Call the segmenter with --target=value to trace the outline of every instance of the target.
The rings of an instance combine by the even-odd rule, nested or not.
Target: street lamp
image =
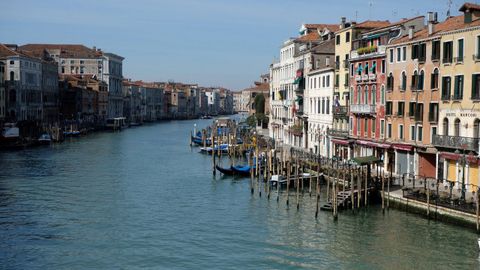
[[[466,158],[465,151],[463,151],[463,154],[460,159],[461,164],[463,169],[462,170],[462,176],[461,197],[461,201],[465,201],[465,174]],[[458,155],[460,154],[460,151],[458,149],[454,152]]]

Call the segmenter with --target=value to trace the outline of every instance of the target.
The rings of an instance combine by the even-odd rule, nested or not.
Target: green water
[[[275,195],[269,200],[264,196],[250,195],[250,181],[218,177],[213,179],[211,172],[211,158],[197,153],[198,149],[188,147],[188,137],[194,123],[205,126],[210,120],[170,122],[129,129],[122,132],[97,134],[48,147],[0,153],[0,269],[478,269],[480,264],[476,233],[464,228],[427,220],[422,217],[392,209],[384,215],[379,207],[371,207],[354,215],[348,211],[340,213],[337,223],[333,220],[330,213],[323,212],[315,219],[315,199],[305,194],[301,197],[301,206],[298,212],[295,207],[287,208],[284,193],[277,204]]]

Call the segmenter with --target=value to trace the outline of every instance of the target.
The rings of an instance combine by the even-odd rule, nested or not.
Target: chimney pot
[[[409,39],[413,39],[414,30],[414,26],[410,26],[409,29],[408,33]]]

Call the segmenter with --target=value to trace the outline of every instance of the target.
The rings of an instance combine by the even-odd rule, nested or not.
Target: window
[[[401,54],[401,48],[399,48],[401,47],[397,48],[397,62],[401,62],[402,57]]]
[[[417,90],[423,90],[424,88],[424,76],[425,78],[424,74],[425,74],[423,70],[421,70],[418,78]]]
[[[406,47],[402,47],[402,61],[406,61],[406,53],[407,55],[406,51]]]
[[[70,60],[70,64],[74,64],[74,60]]]
[[[340,35],[337,35],[336,38],[336,45],[340,45]]]
[[[325,99],[322,99],[322,106],[321,104],[322,108],[322,114],[325,114]]]
[[[463,39],[459,39],[457,45],[457,55],[456,62],[458,63],[462,63],[464,58],[464,41]]]
[[[326,78],[326,87],[329,87],[330,85],[330,75],[327,75]]]
[[[84,60],[80,60],[80,64],[84,64]]]
[[[419,45],[418,57],[418,61],[423,63],[424,61],[425,63],[426,57],[426,43],[423,43]]]
[[[335,76],[335,87],[339,87],[339,80],[340,76],[341,75],[337,74]]]
[[[480,60],[480,36],[477,36],[476,39],[476,49],[474,57],[474,60]]]
[[[399,139],[402,140],[404,139],[404,127],[401,123],[399,126]]]
[[[368,104],[368,86],[365,86],[364,93],[364,100],[363,104]]]
[[[398,106],[397,115],[400,116],[404,116],[405,103],[403,102],[398,102]]]
[[[457,75],[456,77],[455,75],[454,90],[454,100],[459,100],[463,99],[463,95],[464,77],[463,75]]]
[[[367,62],[366,61],[364,71],[365,75],[368,75],[369,73],[369,63]]]
[[[443,58],[442,62],[445,64],[446,63],[452,63],[453,57],[453,42],[451,41],[447,42],[444,42],[443,45]]]
[[[10,65],[14,65],[15,63],[15,61],[14,60],[10,60]]]
[[[361,88],[359,85],[357,88],[357,97],[356,104],[361,104]]]
[[[364,120],[364,135],[365,137],[368,136],[368,120],[366,117]]]
[[[432,74],[431,75],[431,89],[438,89],[439,83],[439,72],[438,68],[435,68]]]
[[[346,41],[347,43],[350,42],[350,32],[347,32],[346,35]]]
[[[386,65],[385,60],[382,60],[381,63],[381,73],[384,74],[386,73]]]
[[[449,123],[448,118],[444,118],[443,123],[443,135],[444,135],[448,136],[449,134]]]
[[[340,56],[336,56],[335,69],[339,69],[340,67]]]
[[[442,80],[442,94],[441,96],[442,100],[450,100],[451,90],[451,78],[449,77],[443,77]]]
[[[418,56],[419,46],[420,45],[416,44],[412,46],[411,49],[411,57],[412,61],[414,59],[418,59]]]
[[[392,63],[394,62],[394,51],[395,50],[391,49],[389,51],[389,62]]]
[[[345,73],[344,81],[345,80],[344,86],[347,87],[349,86],[349,74],[347,73]]]
[[[386,115],[392,115],[393,107],[393,103],[391,101],[387,101],[386,104]]]
[[[415,109],[416,103],[414,102],[409,102],[409,117],[414,117],[415,115]]]
[[[474,122],[473,138],[480,138],[480,121],[479,119],[475,119]]]
[[[480,99],[480,74],[473,74],[472,77],[472,99],[476,99],[476,100]]]
[[[381,87],[381,104],[384,105],[385,103],[385,87],[383,84]]]
[[[403,71],[401,75],[401,89],[399,90],[405,91],[406,89],[407,80],[407,76],[405,71]]]
[[[416,139],[416,137],[415,126],[411,125],[413,126],[410,126],[410,139],[411,141],[415,141]]]
[[[438,40],[432,42],[432,61],[438,61],[440,58],[440,41]]]
[[[380,137],[383,138],[384,136],[384,128],[385,120],[381,119],[380,122]]]
[[[10,81],[14,81],[14,71],[10,71]]]
[[[377,62],[375,61],[372,62],[371,72],[372,74],[376,74],[376,72]]]
[[[377,100],[376,93],[376,87],[374,84],[372,87],[371,97],[371,101],[372,105],[376,105],[376,98]]]
[[[456,118],[458,119],[455,119],[454,124],[454,136],[458,137],[459,135],[460,137],[460,119]]]
[[[375,137],[376,129],[376,119],[372,119],[371,123],[372,127],[371,131],[372,135],[372,137]]]
[[[417,140],[419,141],[423,141],[423,128],[422,126],[418,126],[417,129]]]
[[[412,74],[411,86],[411,90],[417,90],[418,88],[418,72],[416,71],[415,70],[413,76]]]
[[[390,73],[387,79],[387,90],[391,90],[389,91],[393,90],[394,86],[394,78],[392,74],[393,73]]]
[[[437,136],[437,127],[431,127],[431,135],[430,142],[433,142],[433,138],[436,134]]]
[[[419,122],[423,122],[423,103],[418,103],[416,104],[415,113],[415,121]]]
[[[390,138],[392,137],[392,125],[393,124],[389,123],[387,125],[387,137]]]
[[[438,103],[429,103],[429,121],[432,122],[437,122],[438,120],[438,116],[439,110]]]
[[[357,117],[356,119],[357,121],[357,137],[359,135],[361,131],[360,130],[361,127],[360,118]]]
[[[361,62],[358,66],[357,73],[357,75],[363,75],[361,74],[362,70],[362,66]]]
[[[326,82],[326,77],[324,76],[322,76],[322,87],[325,87],[326,83],[325,80]]]

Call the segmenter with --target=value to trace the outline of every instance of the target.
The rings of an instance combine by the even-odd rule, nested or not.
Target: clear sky
[[[126,0],[16,0],[14,1],[2,1],[0,21],[0,42],[21,44],[30,43],[61,43],[82,44],[118,54],[125,57],[124,66],[124,77],[152,81],[165,81],[170,80],[193,83],[198,83],[203,86],[223,86],[233,90],[237,90],[248,87],[263,73],[267,73],[269,64],[278,56],[281,43],[290,37],[297,35],[301,23],[338,23],[343,15],[349,20],[361,21],[368,19],[397,21],[402,18],[423,15],[430,11],[438,11],[440,19],[444,20],[449,0],[237,0]],[[452,15],[458,14],[458,9],[464,1],[452,0]]]

